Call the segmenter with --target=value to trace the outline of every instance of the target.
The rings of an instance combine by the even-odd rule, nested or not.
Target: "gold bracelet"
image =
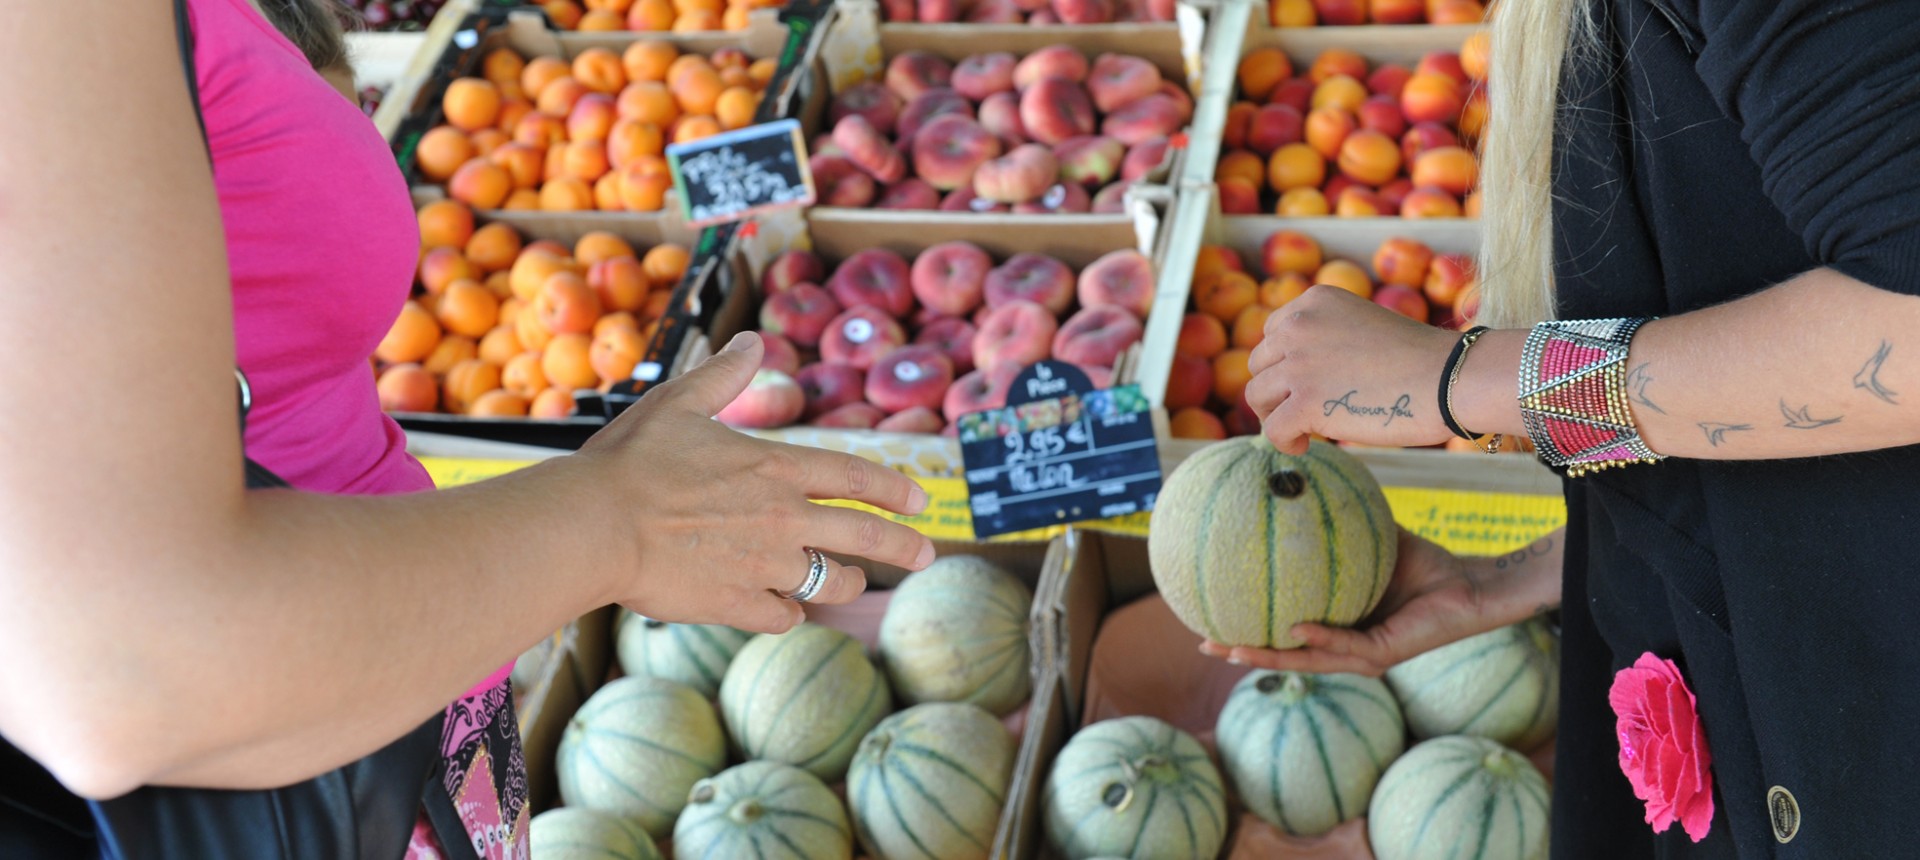
[[[1460,426],[1454,416],[1452,396],[1453,390],[1458,380],[1468,352],[1472,347],[1489,329],[1482,327],[1467,331],[1462,337],[1457,358],[1452,362],[1447,379],[1443,404],[1450,426]],[[1497,454],[1504,440],[1504,434],[1494,433],[1469,438],[1479,449],[1488,454]]]

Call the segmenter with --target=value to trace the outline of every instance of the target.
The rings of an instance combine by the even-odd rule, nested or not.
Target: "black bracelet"
[[[1457,379],[1459,366],[1469,346],[1489,329],[1485,326],[1476,326],[1464,332],[1453,348],[1443,367],[1439,382],[1437,399],[1440,413],[1449,430],[1457,436],[1470,441],[1477,440],[1479,436],[1466,430],[1455,417],[1451,408],[1450,389]]]

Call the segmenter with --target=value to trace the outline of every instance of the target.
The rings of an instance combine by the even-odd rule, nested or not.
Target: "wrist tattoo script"
[[[1350,399],[1359,392],[1351,390],[1340,398],[1327,400],[1323,404],[1323,415],[1328,418],[1337,410],[1343,409],[1350,415],[1357,417],[1383,417],[1382,426],[1389,426],[1398,418],[1413,419],[1414,415],[1409,408],[1412,396],[1403,393],[1391,406],[1366,406],[1353,404]]]

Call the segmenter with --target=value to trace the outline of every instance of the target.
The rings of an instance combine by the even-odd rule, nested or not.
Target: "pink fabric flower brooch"
[[[1620,745],[1619,762],[1637,797],[1646,803],[1646,821],[1656,833],[1664,832],[1677,820],[1694,843],[1706,837],[1713,817],[1711,758],[1696,708],[1696,699],[1673,662],[1645,652],[1631,666],[1616,673],[1608,698],[1617,716],[1617,734]]]

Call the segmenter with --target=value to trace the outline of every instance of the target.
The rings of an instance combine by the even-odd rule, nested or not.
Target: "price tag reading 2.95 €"
[[[1151,510],[1162,482],[1149,405],[1134,384],[1096,391],[1085,373],[1072,365],[1048,360],[1029,367],[1014,379],[1006,407],[962,416],[957,426],[975,533],[978,538],[1030,529],[1120,516]]]
[[[671,146],[665,151],[674,185],[687,221],[694,227],[738,220],[760,210],[808,205],[816,199],[800,123],[791,119],[783,119]]]

